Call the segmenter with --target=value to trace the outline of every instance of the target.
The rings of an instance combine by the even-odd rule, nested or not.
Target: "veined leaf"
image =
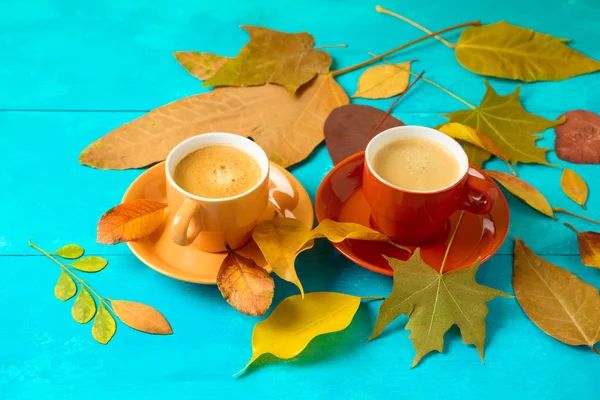
[[[392,65],[387,64],[383,65],[378,65],[370,68],[363,72],[358,81],[358,85],[357,92],[351,97],[356,98],[379,99],[392,97],[401,93],[407,88],[410,78],[410,61]]]
[[[463,149],[464,149],[470,163],[479,168],[482,168],[484,163],[490,159],[491,153],[476,146],[469,143],[462,142]]]
[[[320,75],[295,96],[291,96],[278,85],[267,85],[256,87],[237,88],[233,87],[219,88],[209,92],[185,98],[158,108],[143,116],[114,130],[90,145],[80,156],[80,163],[97,168],[106,169],[140,168],[165,159],[172,148],[185,139],[199,134],[211,132],[233,132],[246,137],[251,136],[263,149],[270,159],[287,168],[305,159],[323,139],[323,123],[331,111],[337,107],[348,103],[348,96],[330,75]]]
[[[164,316],[158,311],[152,307],[141,303],[119,300],[110,300],[112,306],[115,313],[120,320],[130,327],[137,330],[148,333],[167,335],[173,333],[171,326]]]
[[[97,231],[97,239],[98,243],[109,244],[116,244],[145,237],[149,235],[157,229],[163,222],[164,209],[168,204],[146,199],[139,199],[124,203],[112,208],[103,214],[98,224]]]
[[[61,270],[61,274],[58,280],[54,290],[55,295],[59,300],[63,301],[67,301],[75,295],[77,291],[77,286],[73,280],[68,274]]]
[[[173,53],[178,62],[189,72],[198,79],[205,80],[214,76],[220,67],[226,63],[231,58],[209,53],[201,53],[193,51],[187,51],[183,52],[175,52]]]
[[[557,121],[551,121],[525,111],[520,102],[520,88],[516,89],[514,93],[502,96],[498,95],[488,82],[484,80],[487,89],[484,97],[479,106],[470,110],[457,111],[443,115],[451,121],[470,126],[489,138],[506,153],[513,164],[518,162],[529,163],[549,164],[546,158],[546,153],[549,149],[536,147],[536,141],[541,138],[532,134],[540,132],[564,122],[564,117]]]
[[[588,188],[585,182],[575,171],[565,168],[562,173],[561,178],[560,184],[563,191],[568,197],[576,203],[582,206],[585,211],[586,208],[585,203],[587,199],[588,193]]]
[[[88,323],[92,319],[96,313],[96,305],[94,299],[86,288],[82,286],[79,293],[78,297],[73,305],[71,313],[74,320],[79,323],[84,324]]]
[[[552,208],[545,197],[534,187],[528,183],[514,176],[497,171],[486,170],[485,172],[513,194],[522,200],[531,207],[544,215],[555,218]]]
[[[600,269],[600,233],[588,231],[586,232],[578,232],[578,245],[579,249],[580,257],[584,265]]]
[[[547,334],[564,343],[571,345],[586,345],[593,349],[594,345],[600,340],[600,296],[596,288],[583,281],[570,272],[553,264],[538,256],[522,241],[517,238],[515,243],[514,258],[513,286],[517,300],[528,317],[542,330]]]
[[[57,250],[55,254],[63,258],[68,259],[76,259],[80,257],[84,254],[84,249],[81,247],[75,244],[69,244],[64,246]]]
[[[244,257],[231,250],[223,261],[217,276],[217,285],[221,293],[227,302],[235,309],[247,315],[256,316],[264,315],[270,306],[272,302],[274,294],[274,280],[267,271],[260,267],[252,260]]]
[[[105,268],[108,262],[107,260],[101,257],[97,256],[89,256],[77,260],[70,265],[74,268],[81,271],[88,272],[97,272]]]
[[[457,140],[469,143],[476,146],[481,149],[483,149],[503,160],[508,161],[508,157],[501,148],[500,148],[489,138],[469,126],[459,123],[447,123],[437,128],[437,129],[443,133]]]
[[[295,357],[303,351],[311,340],[317,336],[342,330],[349,326],[360,305],[361,298],[354,296],[338,293],[324,292],[306,293],[303,299],[301,295],[294,295],[283,300],[273,311],[270,316],[255,325],[252,337],[252,358],[244,368],[245,369],[262,355],[268,353],[282,359],[289,359]]]
[[[312,240],[318,238],[326,238],[333,242],[338,243],[346,239],[353,239],[386,242],[394,246],[410,252],[407,248],[395,244],[386,236],[379,232],[367,227],[353,223],[343,223],[330,220],[324,220],[315,228],[311,230],[301,221],[291,218],[277,218],[261,222],[253,231],[252,236],[268,263],[279,277],[296,285],[303,294],[303,288],[297,276],[294,265],[295,259],[300,252],[312,247]]]
[[[111,340],[114,335],[116,331],[116,323],[114,319],[110,313],[106,308],[103,302],[101,302],[92,327],[92,335],[96,341],[102,344],[107,344]]]
[[[311,35],[305,32],[295,34],[291,34],[254,26],[242,26],[250,36],[249,42],[244,46],[236,57],[226,62],[213,77],[204,82],[204,86],[245,86],[262,85],[266,83],[274,83],[285,87],[293,95],[298,88],[312,79],[318,74],[327,74],[332,61],[330,55],[326,52],[313,49],[315,41]]]
[[[403,314],[410,317],[405,329],[412,331],[409,335],[417,352],[411,367],[417,366],[422,357],[434,350],[442,353],[444,345],[444,335],[455,323],[460,329],[464,344],[474,344],[483,363],[486,331],[485,326],[485,317],[488,311],[486,303],[498,296],[511,297],[501,291],[478,284],[475,279],[479,264],[479,259],[471,267],[441,274],[426,264],[420,256],[420,249],[417,249],[408,261],[403,261],[386,257],[393,270],[394,280],[391,294],[382,304],[371,339],[377,338],[393,320]]]
[[[581,164],[600,164],[600,116],[590,111],[578,110],[575,110],[564,113],[561,117],[566,119],[565,123],[554,128],[556,134],[555,147],[557,156],[561,159],[572,163]]]
[[[552,81],[566,79],[579,75],[594,72],[600,70],[600,62],[590,58],[568,47],[565,40],[514,25],[503,21],[492,24],[467,28],[462,32],[455,49],[455,54],[458,61],[465,68],[475,73],[502,78],[521,80],[527,82],[548,80]]]

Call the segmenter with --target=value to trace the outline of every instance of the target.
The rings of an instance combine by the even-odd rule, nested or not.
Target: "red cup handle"
[[[463,192],[460,200],[461,202],[460,208],[468,212],[476,214],[488,214],[491,210],[498,196],[498,189],[494,184],[488,181],[475,170],[469,168],[467,180],[463,188]]]

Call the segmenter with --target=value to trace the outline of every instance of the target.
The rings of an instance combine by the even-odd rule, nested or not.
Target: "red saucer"
[[[364,151],[346,159],[334,167],[322,181],[315,198],[315,208],[318,221],[326,219],[342,222],[352,222],[370,226],[370,207],[364,197],[362,189],[362,179],[364,160]],[[490,258],[500,247],[507,236],[509,223],[509,211],[507,201],[500,189],[499,194],[491,213],[484,215],[465,214],[457,233],[445,266],[447,272],[471,266],[480,257],[482,263]],[[384,243],[353,240],[346,240],[340,243],[332,243],[342,254],[355,263],[373,271],[392,276],[392,271],[383,255],[404,260],[410,257],[408,253]],[[425,262],[434,268],[439,269],[449,241],[449,235],[445,235],[442,239],[435,243],[420,246],[422,256]],[[456,211],[450,218],[448,231],[452,232],[461,211]],[[482,170],[471,166],[489,181],[495,184]],[[411,246],[413,250],[417,247]]]

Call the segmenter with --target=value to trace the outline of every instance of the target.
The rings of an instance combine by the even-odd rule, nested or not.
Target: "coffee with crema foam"
[[[418,191],[431,191],[444,188],[451,185],[459,179],[460,171],[458,162],[453,154],[443,146],[432,140],[418,137],[401,138],[384,146],[373,157],[373,170],[385,181],[402,189]]]
[[[226,145],[213,145],[198,149],[184,157],[175,167],[174,178],[176,184],[186,191],[194,195],[206,198],[225,198],[234,196],[244,193],[256,185],[262,177],[262,171],[257,161],[245,152],[235,147]]]

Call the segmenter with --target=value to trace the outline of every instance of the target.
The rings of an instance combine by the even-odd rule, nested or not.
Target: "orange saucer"
[[[146,265],[160,273],[173,278],[185,281],[204,284],[215,284],[218,271],[226,253],[211,253],[205,252],[193,246],[179,246],[172,241],[170,231],[166,230],[164,226],[170,226],[172,217],[169,206],[165,212],[165,222],[153,234],[148,237],[127,243],[132,252]],[[260,220],[271,219],[276,211],[287,217],[302,220],[308,226],[312,228],[313,222],[313,209],[311,201],[306,191],[299,181],[287,171],[271,162],[269,205]],[[164,162],[154,166],[143,173],[133,182],[124,195],[123,202],[138,199],[149,199],[166,203],[165,166]],[[237,251],[244,256],[253,259],[256,263],[270,272],[271,270],[255,243],[251,241]]]
[[[362,178],[365,154],[361,152],[346,159],[334,167],[323,180],[316,195],[315,206],[318,221],[329,219],[341,222],[352,222],[370,226],[370,207],[364,197],[362,189]],[[499,194],[491,213],[484,215],[465,214],[457,233],[446,263],[445,271],[451,271],[471,266],[480,257],[482,262],[486,261],[499,249],[507,235],[509,223],[509,211],[507,202],[500,189]],[[409,257],[408,253],[385,243],[353,240],[346,240],[340,243],[332,243],[340,252],[353,262],[373,271],[392,276],[392,270],[382,255],[405,260]],[[451,216],[446,233],[438,242],[421,246],[421,254],[425,262],[435,268],[439,269],[450,238],[447,233],[454,229],[460,210]],[[488,181],[493,182],[482,170],[470,166],[484,175]],[[417,246],[408,246],[414,250]]]

